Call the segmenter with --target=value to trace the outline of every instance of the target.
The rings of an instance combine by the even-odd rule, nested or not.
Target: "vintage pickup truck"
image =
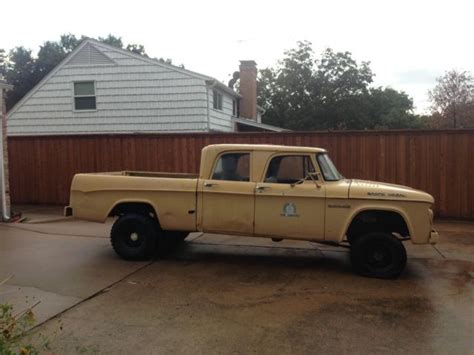
[[[303,240],[349,247],[353,268],[360,274],[371,277],[394,278],[402,272],[406,264],[406,252],[402,242],[409,240],[415,244],[437,243],[438,235],[433,229],[433,197],[427,193],[404,186],[344,178],[337,170],[325,150],[320,148],[267,145],[219,144],[205,147],[202,151],[199,175],[126,171],[108,173],[76,174],[71,185],[70,206],[66,206],[65,213],[84,220],[103,222],[109,217],[117,217],[111,231],[111,243],[117,254],[123,258],[132,260],[149,258],[156,253],[163,252],[184,239],[189,232],[199,231],[213,233],[272,238],[275,242],[284,239]]]

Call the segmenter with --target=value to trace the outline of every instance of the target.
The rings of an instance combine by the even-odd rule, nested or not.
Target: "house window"
[[[213,90],[213,108],[217,110],[222,110],[223,108],[223,99],[222,94],[220,94],[217,90]]]
[[[82,81],[80,82],[74,82],[74,109],[78,111],[85,110],[95,110],[96,106],[95,85],[93,81]]]
[[[233,101],[233,116],[238,117],[240,116],[239,111],[239,101],[235,99]]]

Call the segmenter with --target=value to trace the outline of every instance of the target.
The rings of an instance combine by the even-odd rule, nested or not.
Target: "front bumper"
[[[437,232],[434,230],[433,229],[430,233],[429,242],[431,244],[436,244],[439,240],[439,236],[438,232]]]

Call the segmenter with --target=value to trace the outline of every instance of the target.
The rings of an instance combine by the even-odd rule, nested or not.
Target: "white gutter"
[[[3,131],[3,120],[5,120],[5,128],[6,126],[6,116],[3,115],[3,102],[4,104],[3,96],[6,91],[12,89],[13,87],[0,80],[0,135],[0,180],[1,180],[0,184],[1,194],[0,196],[2,204],[1,208],[2,210],[2,221],[7,222],[11,220],[9,208],[6,203],[6,185],[5,181],[6,177],[5,171],[4,150],[4,144],[8,143],[3,141],[4,136]],[[6,131],[5,136],[6,138]]]
[[[209,97],[210,95],[210,91],[214,89],[215,86],[216,88],[217,82],[215,81],[210,85],[206,85],[207,103],[207,131],[210,132],[210,101]]]
[[[5,181],[6,177],[5,172],[4,149],[3,134],[3,114],[2,117],[0,127],[0,176],[1,184],[0,189],[1,187],[2,213],[2,217],[3,221],[8,222],[10,219],[8,208],[6,202],[6,185]]]
[[[239,117],[234,117],[233,120],[236,123],[258,128],[263,129],[268,131],[279,132],[290,132],[291,130],[275,126],[262,123],[260,123],[252,119],[245,118]]]

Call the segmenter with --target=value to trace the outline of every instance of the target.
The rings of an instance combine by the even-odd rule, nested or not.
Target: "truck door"
[[[203,232],[229,233],[233,233],[241,235],[252,235],[253,231],[255,182],[250,182],[251,170],[251,152],[225,152],[218,157],[212,171],[211,176],[207,179],[200,179],[198,188],[198,192],[201,197],[201,228]]]
[[[313,155],[297,154],[286,154],[273,156],[267,164],[262,182],[256,183],[255,218],[255,224],[254,231],[256,236],[275,236],[301,238],[319,240],[324,240],[325,200],[325,194],[324,185],[316,173],[315,162]],[[309,178],[310,174],[314,179]]]

